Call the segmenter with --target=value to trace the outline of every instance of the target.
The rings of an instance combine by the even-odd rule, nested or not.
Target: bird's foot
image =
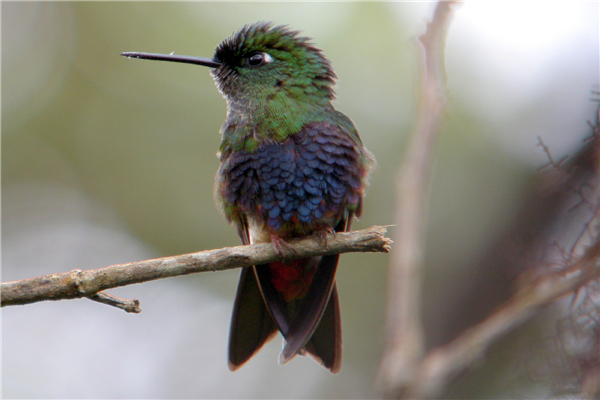
[[[287,242],[283,239],[277,235],[272,233],[271,236],[271,241],[273,248],[277,254],[281,257],[285,257],[288,255],[297,253],[295,249]]]
[[[319,244],[326,247],[327,245],[327,235],[332,233],[335,237],[335,232],[334,228],[328,225],[324,225],[318,228],[313,234],[319,242]]]

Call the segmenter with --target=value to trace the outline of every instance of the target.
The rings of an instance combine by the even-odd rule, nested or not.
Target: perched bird
[[[227,117],[221,129],[220,166],[216,177],[215,197],[228,221],[235,224],[243,244],[270,242],[280,255],[289,254],[287,239],[316,235],[322,238],[329,232],[349,231],[354,218],[360,216],[369,174],[375,162],[373,156],[363,145],[352,121],[332,106],[336,76],[327,58],[304,37],[284,26],[274,26],[269,23],[257,23],[246,26],[219,44],[212,59],[195,57],[146,53],[122,53],[126,57],[190,63],[210,67],[217,86],[227,103]],[[340,310],[335,278],[339,254],[288,261],[280,261],[243,268],[234,304],[229,341],[229,368],[234,371],[251,358],[278,330],[284,336],[284,346],[280,358],[281,365],[299,354],[308,354],[333,373],[341,369],[342,341]]]

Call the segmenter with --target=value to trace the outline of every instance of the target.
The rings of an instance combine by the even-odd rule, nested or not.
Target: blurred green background
[[[205,67],[125,59],[119,52],[136,51],[212,56],[216,44],[246,24],[264,20],[288,25],[312,38],[331,61],[339,78],[335,107],[353,119],[364,142],[379,160],[357,229],[393,223],[395,175],[414,116],[416,65],[414,40],[433,11],[433,3],[290,3],[2,2],[2,207],[3,281],[74,269],[98,268],[111,264],[239,244],[236,232],[219,213],[213,202],[213,179],[218,166],[219,130],[227,110]],[[383,343],[387,256],[371,254],[343,255],[338,275],[344,330],[344,362],[341,374],[332,376],[308,359],[296,359],[283,367],[278,366],[279,339],[271,343],[239,372],[229,373],[226,363],[227,330],[239,271],[195,275],[115,290],[120,296],[140,299],[144,313],[132,316],[85,300],[3,309],[3,398],[366,398],[376,396],[373,385]],[[452,96],[445,131],[439,148],[430,206],[424,316],[431,346],[448,340],[456,304],[471,283],[470,272],[461,268],[483,251],[510,219],[536,169],[547,161],[535,138],[540,134],[557,159],[575,149],[588,134],[587,123],[595,114],[590,91],[598,87],[598,3],[578,3],[575,13],[559,13],[556,32],[568,18],[575,18],[574,28],[540,47],[494,42],[498,36],[479,34],[481,16],[469,14],[469,6],[459,7],[448,36],[448,81]],[[502,395],[504,387],[488,381],[467,396]]]

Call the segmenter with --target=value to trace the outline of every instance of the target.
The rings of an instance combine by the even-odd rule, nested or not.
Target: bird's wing
[[[232,315],[229,342],[229,368],[233,371],[239,368],[250,358],[269,340],[273,338],[277,330],[275,323],[266,307],[253,267],[244,267],[242,271],[239,282]],[[250,244],[247,220],[245,218],[236,225],[243,244]]]

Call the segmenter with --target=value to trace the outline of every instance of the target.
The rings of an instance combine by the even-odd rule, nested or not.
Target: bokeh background
[[[395,176],[413,119],[416,66],[414,42],[432,13],[434,3],[274,3],[2,2],[2,281],[196,251],[239,244],[235,229],[227,224],[213,204],[213,179],[218,166],[219,129],[225,116],[225,105],[205,67],[134,60],[118,56],[123,50],[210,56],[219,42],[246,24],[266,19],[304,31],[331,60],[339,78],[335,107],[351,117],[378,163],[365,204],[364,216],[353,228],[392,224]],[[594,90],[599,90],[598,2],[550,3],[473,2],[459,6],[448,35],[447,64],[450,107],[438,153],[430,203],[424,318],[430,347],[452,339],[457,308],[472,282],[472,271],[463,268],[486,248],[510,221],[537,169],[548,161],[536,138],[540,135],[557,160],[575,151],[590,133],[587,123],[595,117]],[[340,375],[332,376],[309,359],[299,357],[283,367],[277,364],[281,341],[272,341],[238,373],[227,371],[226,353],[230,314],[239,271],[200,274],[111,290],[121,297],[140,299],[143,312],[137,316],[86,300],[41,303],[2,309],[2,398],[375,398],[374,381],[383,345],[387,256],[372,254],[343,255],[338,275],[344,329],[344,363]],[[495,362],[479,381],[465,386],[455,395],[471,397],[528,397],[532,386],[507,385],[506,363]]]

